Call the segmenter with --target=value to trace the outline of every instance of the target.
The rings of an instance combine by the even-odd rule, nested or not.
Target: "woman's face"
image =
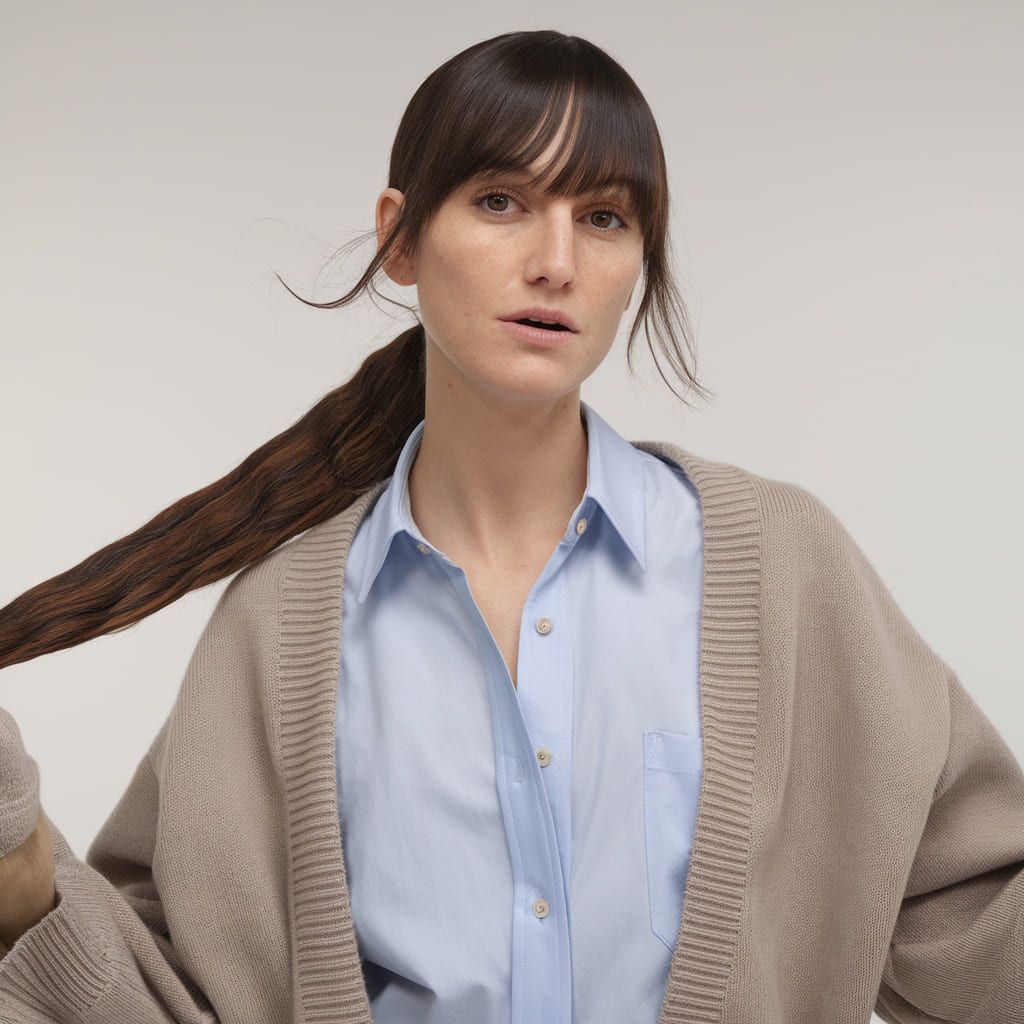
[[[426,227],[405,267],[406,282],[416,284],[427,344],[428,387],[454,398],[453,389],[471,389],[489,401],[553,401],[573,393],[601,362],[611,346],[643,268],[643,232],[630,214],[626,191],[615,188],[573,198],[549,194],[526,174],[503,174],[471,180],[448,197]]]

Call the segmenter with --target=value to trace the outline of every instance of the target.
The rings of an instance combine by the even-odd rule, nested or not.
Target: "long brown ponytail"
[[[355,287],[335,302],[309,304],[330,308],[345,305],[373,287],[376,276],[396,251],[414,252],[422,232],[442,202],[456,188],[479,173],[528,169],[558,138],[562,139],[551,165],[559,170],[544,187],[558,194],[580,194],[610,184],[626,186],[644,235],[645,286],[630,333],[630,346],[642,329],[660,372],[674,390],[702,392],[692,368],[693,346],[686,314],[669,269],[667,232],[669,207],[664,155],[654,117],[636,84],[608,54],[585,40],[545,31],[506,34],[468,48],[433,72],[414,94],[400,125],[391,154],[388,184],[405,195],[399,217]],[[0,669],[126,627],[197,588],[231,575],[293,536],[332,516],[393,469],[404,441],[424,412],[423,330],[416,326],[370,356],[350,381],[324,398],[301,420],[256,451],[228,476],[174,504],[133,534],[97,552],[76,567],[28,591],[0,611]]]
[[[227,476],[175,503],[132,534],[96,552],[75,567],[31,589],[0,610],[0,669],[130,626],[193,590],[229,576],[290,538],[339,512],[361,493],[392,472],[404,441],[423,415],[423,333],[418,325],[370,355],[349,382],[325,396],[300,420],[255,451]]]

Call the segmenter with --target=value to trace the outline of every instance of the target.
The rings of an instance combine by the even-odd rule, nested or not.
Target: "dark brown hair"
[[[624,185],[631,198],[632,212],[644,233],[644,290],[629,334],[629,358],[637,336],[642,330],[662,379],[683,399],[687,392],[704,393],[695,376],[693,343],[684,305],[673,280],[668,239],[669,201],[666,165],[658,128],[646,100],[631,77],[608,54],[590,42],[549,30],[505,35],[470,47],[435,70],[414,94],[401,121],[391,155],[388,184],[404,193],[405,201],[388,237],[352,291],[334,302],[315,304],[327,309],[343,305],[369,287],[396,248],[414,252],[420,234],[446,197],[471,178],[486,172],[525,172],[558,140],[549,164],[555,173],[540,176],[549,193],[576,196],[610,185]]]
[[[642,329],[661,375],[677,393],[700,389],[691,367],[693,349],[684,309],[669,270],[667,177],[660,138],[652,115],[636,84],[610,56],[587,41],[553,32],[527,32],[500,36],[471,47],[442,65],[416,91],[401,122],[391,154],[389,185],[402,191],[406,200],[391,231],[353,289],[325,308],[344,306],[372,288],[379,272],[395,251],[414,251],[422,232],[447,195],[479,173],[527,170],[558,139],[559,147],[541,180],[551,193],[574,196],[610,184],[625,185],[644,236],[644,290],[630,334],[630,349]],[[136,532],[99,551],[74,568],[30,590],[0,610],[0,668],[127,627],[191,591],[234,573],[290,538],[337,513],[371,485],[391,474],[406,438],[424,413],[423,331],[418,325],[369,356],[351,380],[326,396],[297,423],[262,446],[225,477],[170,506]]]

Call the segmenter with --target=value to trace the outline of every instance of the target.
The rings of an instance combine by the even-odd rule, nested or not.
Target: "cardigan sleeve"
[[[0,1021],[22,1024],[111,1024],[127,1020],[137,1024],[215,1024],[216,1018],[205,998],[184,974],[169,940],[150,866],[156,830],[158,789],[150,758],[146,758],[98,841],[97,863],[104,873],[76,858],[58,830],[51,825],[54,843],[58,902],[54,910],[20,938],[0,963]],[[5,764],[32,765],[14,731],[6,730],[3,754]],[[16,774],[34,784],[35,774],[27,769]],[[25,790],[23,800],[32,804],[39,795]]]
[[[760,661],[762,762],[759,797],[770,813],[772,856],[757,861],[758,900],[777,911],[762,934],[813,960],[828,1009],[837,977],[852,989],[861,986],[883,1020],[910,1024],[1024,1024],[1024,777],[1010,750],[949,669],[915,631],[850,535],[818,500],[792,485],[756,480],[762,511],[762,600],[765,656]],[[778,890],[802,909],[795,917],[778,913]],[[820,1008],[810,1020],[832,1019]],[[814,961],[816,943],[828,951]],[[800,844],[787,846],[790,835],[800,836]]]
[[[1024,1024],[1024,776],[1011,751],[952,675],[949,682],[949,735],[947,755],[910,874],[883,973],[877,1011],[885,1020],[909,1024],[940,1021],[979,1024]]]
[[[370,1021],[345,884],[332,759],[340,613],[340,567],[362,506],[317,528],[240,573],[226,589],[198,643],[167,721],[83,864],[56,838],[58,907],[19,940],[0,964],[0,1024],[54,1021],[64,1024],[212,1024],[216,1021],[280,1021],[314,1016],[329,992],[336,1006],[353,1009],[345,1019]],[[291,673],[282,681],[282,659]]]

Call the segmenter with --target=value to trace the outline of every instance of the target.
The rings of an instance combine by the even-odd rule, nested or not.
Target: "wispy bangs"
[[[493,50],[477,61],[463,59],[454,71],[443,65],[434,75],[451,77],[440,92],[446,100],[438,109],[436,88],[428,91],[435,101],[432,110],[418,110],[415,96],[405,117],[419,118],[416,160],[411,152],[393,154],[392,179],[400,167],[417,175],[416,189],[432,213],[455,188],[478,176],[492,173],[534,173],[534,179],[553,194],[575,196],[615,186],[626,188],[630,208],[648,236],[661,234],[667,212],[664,160],[655,122],[640,91],[625,71],[599,50],[581,40],[554,34],[531,33],[518,40],[514,36],[497,62]],[[407,193],[408,183],[393,179],[391,184]],[[539,174],[533,172],[541,157],[548,157]]]

